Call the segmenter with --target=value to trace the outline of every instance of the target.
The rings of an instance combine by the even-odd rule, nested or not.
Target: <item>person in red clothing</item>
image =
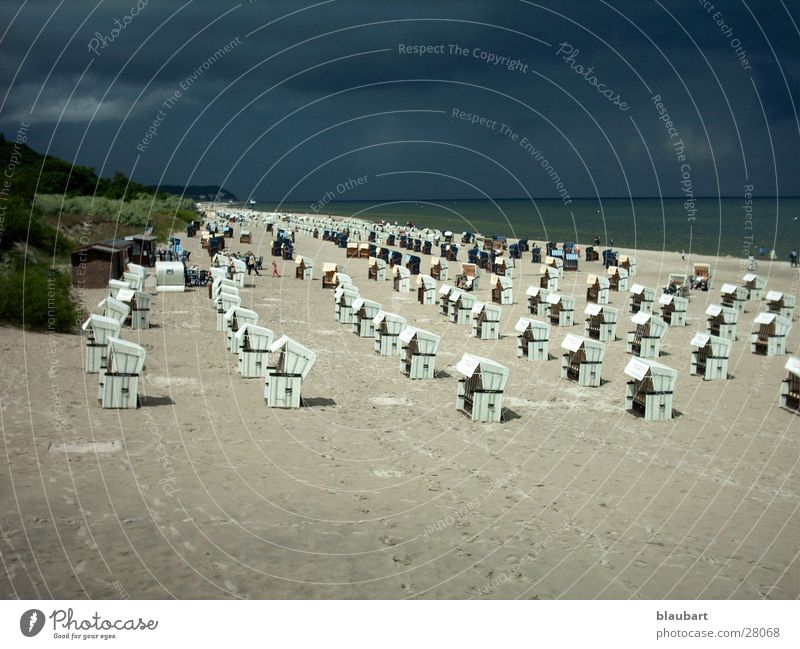
[[[277,264],[275,260],[273,260],[272,263],[272,277],[280,277],[279,273],[278,272]]]

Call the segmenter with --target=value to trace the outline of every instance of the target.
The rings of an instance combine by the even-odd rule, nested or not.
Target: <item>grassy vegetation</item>
[[[193,201],[162,193],[154,193],[145,186],[131,181],[119,171],[110,178],[99,178],[93,169],[74,165],[54,157],[45,157],[19,142],[7,141],[0,133],[0,166],[12,171],[7,189],[0,196],[0,322],[36,330],[71,332],[82,315],[72,291],[68,254],[75,247],[84,221],[91,224],[90,234],[91,242],[143,232],[148,225],[153,225],[155,235],[164,239],[173,231],[182,231],[186,223],[197,217]]]
[[[102,197],[81,196],[69,197],[51,194],[36,194],[33,205],[45,218],[49,224],[58,227],[60,231],[68,236],[75,236],[76,231],[85,220],[91,222],[93,230],[105,233],[94,238],[102,239],[143,232],[146,226],[153,225],[154,235],[164,241],[174,230],[182,231],[186,224],[198,216],[192,201],[171,195],[151,195],[141,194],[137,197],[127,201]]]

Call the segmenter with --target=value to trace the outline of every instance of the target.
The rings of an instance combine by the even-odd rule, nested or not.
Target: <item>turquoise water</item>
[[[419,225],[456,231],[478,231],[485,235],[498,234],[540,242],[547,240],[590,243],[597,234],[604,246],[610,238],[620,247],[742,257],[750,251],[757,257],[759,246],[776,250],[779,260],[788,260],[789,251],[800,244],[800,198],[752,198],[752,206],[746,206],[744,198],[696,199],[693,213],[687,210],[682,199],[575,199],[565,206],[560,199],[526,200],[460,200],[331,202],[324,207],[324,213],[402,223],[413,222]],[[259,203],[258,209],[314,213],[310,203]]]

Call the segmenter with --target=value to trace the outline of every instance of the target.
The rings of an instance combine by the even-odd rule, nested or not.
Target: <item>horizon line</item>
[[[553,200],[562,201],[562,197],[542,197],[538,198],[520,197],[477,198],[437,197],[427,197],[414,199],[408,198],[357,199],[347,200],[332,200],[325,205],[330,205],[338,203],[398,202],[396,203],[411,202],[480,201],[486,202],[514,200],[532,202],[546,200]],[[641,199],[660,200],[686,199],[684,196],[644,196],[621,196],[589,197],[572,197],[573,200],[637,200]],[[317,203],[319,199],[311,200],[304,199],[291,200],[255,199],[257,203],[278,203],[285,204],[308,203]],[[752,195],[752,199],[775,199],[800,198],[800,195]],[[704,199],[746,199],[741,195],[720,195],[716,196],[695,196],[693,200]],[[249,199],[236,199],[233,203],[247,202]]]

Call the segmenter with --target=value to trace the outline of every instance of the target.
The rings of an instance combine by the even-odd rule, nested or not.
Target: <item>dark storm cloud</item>
[[[771,135],[782,192],[796,192],[798,133],[798,33],[780,2],[730,3],[709,12],[701,2],[420,2],[184,2],[151,0],[133,17],[134,0],[98,4],[43,1],[24,5],[0,45],[0,80],[9,91],[0,111],[0,126],[9,134],[22,119],[32,123],[31,144],[43,150],[53,138],[52,153],[110,173],[118,168],[145,182],[223,183],[242,197],[315,199],[346,176],[415,170],[416,174],[382,176],[349,198],[477,196],[470,183],[495,196],[556,195],[552,181],[532,154],[519,144],[523,137],[548,160],[573,195],[681,194],[681,170],[670,135],[651,98],[659,93],[691,162],[694,187],[701,194],[738,194],[747,179],[765,192],[774,191]],[[579,74],[578,64],[626,102],[622,111]],[[454,108],[508,126],[517,136],[451,116]],[[436,51],[422,56],[399,53],[399,45],[436,45]],[[8,24],[17,12],[19,3],[1,2],[0,24]],[[159,125],[145,146],[142,140],[157,119]],[[112,39],[115,19],[126,25]],[[508,65],[492,63],[506,56]]]

